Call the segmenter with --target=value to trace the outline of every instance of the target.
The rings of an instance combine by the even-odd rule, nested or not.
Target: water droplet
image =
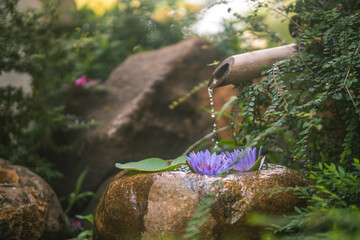
[[[217,148],[218,146],[218,142],[214,140],[216,139],[216,134],[217,130],[216,128],[217,126],[215,121],[215,115],[216,117],[215,112],[214,104],[213,93],[213,89],[209,87],[208,90],[209,99],[210,103],[211,117],[212,118],[214,119],[213,127],[213,131],[211,132],[215,133],[213,135],[212,142],[214,142],[214,148]]]
[[[213,90],[209,87],[208,90],[208,94],[210,99],[212,99]]]

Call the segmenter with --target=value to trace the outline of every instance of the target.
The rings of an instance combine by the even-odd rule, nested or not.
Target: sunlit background
[[[227,9],[231,9],[238,13],[244,13],[250,9],[253,3],[245,0],[241,0],[229,1],[225,4],[217,4],[211,7],[205,8],[209,1],[203,0],[186,0],[184,1],[179,1],[178,8],[176,9],[170,9],[163,0],[159,3],[157,11],[156,10],[153,17],[161,18],[162,15],[164,18],[166,14],[170,14],[175,11],[180,12],[184,10],[183,8],[190,8],[193,10],[198,11],[202,9],[200,12],[200,16],[201,18],[194,28],[194,30],[200,34],[212,34],[218,32],[221,27],[221,20],[226,19],[232,18]],[[98,15],[102,15],[107,9],[114,6],[119,0],[75,0],[78,8],[87,6],[95,11]],[[141,1],[137,0],[130,1],[131,6],[137,7],[141,5]],[[121,7],[121,2],[118,6]]]
[[[198,21],[190,27],[193,31],[200,35],[215,34],[224,29],[223,22],[225,20],[235,19],[234,14],[242,15],[252,10],[256,4],[256,2],[247,0],[233,0],[223,2],[219,1],[199,0],[186,0],[184,1],[179,1],[175,9],[168,6],[165,1],[160,1],[155,12],[153,14],[153,18],[159,21],[166,18],[171,15],[176,14],[181,14],[187,10],[198,12]],[[92,9],[96,14],[101,15],[109,8],[113,7],[117,2],[119,8],[124,7],[122,3],[118,3],[118,0],[75,0],[78,9],[79,8],[86,6]],[[287,30],[288,20],[281,16],[276,16],[273,14],[262,13],[266,15],[266,21],[269,25],[271,29],[279,33],[281,38],[289,42],[293,41]],[[266,47],[266,40],[252,39],[253,43],[255,47],[262,48]],[[141,1],[137,0],[132,0],[129,4],[134,7],[141,7]]]

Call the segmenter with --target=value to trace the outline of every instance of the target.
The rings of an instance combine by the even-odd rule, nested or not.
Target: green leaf
[[[212,132],[210,133],[198,140],[197,141],[187,148],[183,154],[183,155],[187,154],[193,149],[204,141],[204,140],[209,138],[215,135],[217,133]],[[226,126],[216,130],[216,132],[220,132],[228,128],[228,126]]]
[[[83,220],[87,220],[88,222],[93,223],[93,214],[90,214],[85,216],[83,215],[75,215],[76,218]]]
[[[69,218],[67,214],[64,214],[65,225],[66,231],[70,231],[71,227]]]
[[[93,231],[90,229],[88,230],[86,230],[81,232],[77,235],[76,240],[83,240],[88,239],[86,238],[92,236]]]
[[[254,171],[259,170],[260,166],[264,163],[265,159],[266,156],[262,156],[264,157],[259,157],[253,165],[248,171]]]
[[[220,118],[225,112],[237,99],[237,97],[236,96],[232,96],[229,100],[229,101],[224,104],[221,110],[218,115],[216,120],[219,120]]]
[[[87,170],[84,170],[80,175],[77,180],[76,185],[74,192],[75,195],[78,195],[84,179],[87,173]]]
[[[294,208],[297,213],[301,214],[302,212],[299,208],[295,206]]]
[[[118,163],[115,165],[117,168],[124,169],[140,171],[159,171],[159,169],[163,169],[169,167],[169,162],[168,164],[165,160],[158,158],[150,158],[135,162],[129,162],[124,164]]]
[[[92,196],[94,196],[94,193],[90,191],[85,191],[87,192],[83,192],[77,195],[76,197],[76,201],[81,199],[85,197]]]
[[[344,169],[340,166],[338,166],[338,169],[341,175],[345,175],[346,174]]]
[[[150,158],[146,159],[136,162],[130,162],[122,164],[120,163],[116,163],[115,165],[117,168],[130,170],[148,172],[169,171],[174,169],[186,163],[186,159],[185,156],[181,156],[173,160],[171,164],[164,160],[159,158]]]
[[[337,100],[341,100],[342,98],[342,94],[339,92],[337,92],[333,94],[332,97],[333,99]]]
[[[180,165],[186,164],[186,159],[184,155],[180,156],[175,159],[171,162],[170,167],[176,166],[177,167],[182,166]]]

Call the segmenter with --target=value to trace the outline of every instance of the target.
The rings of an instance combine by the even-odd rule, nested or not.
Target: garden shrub
[[[268,146],[269,154],[272,160],[289,166],[296,166],[302,169],[307,169],[320,162],[340,164],[344,167],[351,167],[352,158],[359,156],[360,146],[360,140],[357,136],[360,131],[360,98],[359,77],[360,57],[359,53],[360,41],[358,30],[360,23],[359,1],[327,1],[323,5],[317,1],[297,1],[281,9],[284,15],[297,14],[291,18],[291,25],[295,25],[294,35],[297,47],[293,50],[300,52],[295,57],[275,63],[268,72],[268,77],[259,83],[246,86],[238,86],[239,95],[233,107],[232,119],[233,123],[233,132],[237,143],[241,145],[247,144],[256,145],[261,141]],[[242,121],[238,119],[237,115],[241,115]]]
[[[0,73],[13,71],[30,73],[32,94],[26,95],[19,89],[9,86],[0,88],[0,157],[10,160],[12,163],[26,166],[49,181],[61,175],[51,163],[52,157],[57,154],[71,154],[76,147],[65,136],[72,136],[77,133],[95,125],[94,122],[84,123],[81,118],[66,112],[65,104],[70,97],[74,98],[81,92],[96,89],[97,84],[81,89],[75,87],[75,81],[85,74],[88,79],[94,79],[98,84],[106,80],[111,71],[127,57],[136,52],[154,49],[182,40],[185,33],[183,29],[193,17],[194,11],[186,8],[186,14],[177,18],[168,16],[160,21],[155,20],[152,14],[159,2],[148,0],[142,1],[135,5],[130,1],[120,1],[113,7],[100,16],[95,14],[91,9],[84,7],[72,13],[73,25],[59,27],[57,23],[58,14],[57,9],[57,1],[43,1],[43,10],[36,11],[31,9],[21,12],[17,10],[17,0],[2,0],[0,6]],[[176,7],[179,2],[173,1],[171,7]]]
[[[327,1],[309,0],[296,0],[285,6],[274,8],[266,3],[259,4],[289,19],[291,33],[295,41],[298,54],[291,58],[277,62],[264,74],[268,76],[257,83],[236,86],[239,92],[232,109],[231,126],[234,139],[233,144],[240,147],[263,145],[267,152],[268,160],[297,169],[315,181],[315,185],[302,190],[302,197],[309,198],[309,207],[301,209],[296,208],[296,214],[290,217],[281,225],[273,226],[277,235],[270,238],[293,239],[359,239],[360,228],[358,223],[360,219],[359,204],[359,190],[360,121],[360,12],[360,0]],[[270,218],[267,224],[275,220]]]

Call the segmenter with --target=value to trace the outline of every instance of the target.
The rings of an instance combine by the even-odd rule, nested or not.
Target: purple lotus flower
[[[232,152],[221,153],[219,156],[215,153],[212,154],[207,150],[204,152],[201,151],[196,153],[192,151],[189,156],[185,156],[189,165],[196,173],[200,173],[206,175],[216,175],[222,172],[227,171],[234,169],[241,172],[249,171],[249,170],[261,156],[262,146],[261,146],[257,155],[257,148],[244,152],[244,150],[239,150],[237,149]],[[259,169],[261,168],[264,162],[264,157],[260,163]]]
[[[230,160],[225,158],[225,154],[222,154],[218,155],[215,153],[212,154],[207,150],[204,152],[201,151],[196,153],[195,152],[191,152],[188,157],[185,154],[187,161],[190,166],[196,173],[200,173],[206,175],[216,175],[224,171],[228,171],[232,168]]]
[[[257,159],[261,157],[262,145],[257,156],[257,151],[256,146],[254,149],[246,151],[245,154],[243,150],[239,150],[237,149],[232,152],[226,152],[226,158],[227,158],[229,162],[235,163],[233,166],[233,168],[241,172],[243,172],[247,171],[253,166]],[[262,166],[263,164],[263,160],[260,165],[259,170]]]

